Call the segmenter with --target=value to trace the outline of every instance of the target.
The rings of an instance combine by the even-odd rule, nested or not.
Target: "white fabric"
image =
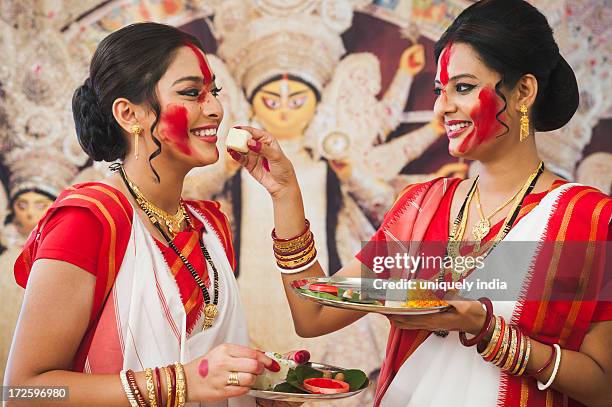
[[[500,386],[500,378],[504,373],[492,364],[485,362],[473,347],[467,348],[460,344],[457,332],[451,332],[445,339],[431,334],[404,363],[388,388],[381,402],[381,407],[440,407],[445,406],[496,407],[500,391],[504,391],[504,386]],[[521,219],[511,230],[503,241],[532,242],[543,240],[549,220],[561,195],[575,184],[569,183],[558,187],[546,195],[537,206]],[[494,249],[485,260],[485,268],[472,274],[477,274],[489,280],[496,275],[501,276],[519,272],[523,279],[523,286],[528,285],[531,264],[537,254],[535,249],[532,253],[525,252],[526,245],[521,245],[519,255],[513,257],[512,265],[507,263],[509,246],[504,247],[503,255]],[[516,301],[493,301],[495,315],[503,316],[505,320],[515,322],[520,314]],[[507,271],[509,266],[513,271]]]
[[[204,217],[195,210],[189,207],[194,216],[204,223],[206,231],[203,235],[203,240],[219,273],[219,314],[211,328],[201,331],[198,327],[202,326],[203,315],[196,324],[191,336],[187,337],[186,315],[177,285],[163,256],[150,233],[145,227],[138,216],[134,216],[131,235],[124,258],[113,289],[116,293],[117,319],[124,347],[124,369],[142,370],[147,367],[163,366],[178,361],[185,364],[206,353],[216,346],[225,343],[248,345],[246,322],[238,292],[238,287],[221,241],[216,232]],[[217,407],[255,407],[255,400],[251,397],[245,396],[224,402],[205,405]],[[190,403],[191,407],[199,403]]]

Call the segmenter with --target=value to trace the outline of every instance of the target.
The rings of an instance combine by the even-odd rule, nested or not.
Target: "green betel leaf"
[[[287,383],[297,389],[303,390],[302,387],[302,382],[298,380],[296,373],[294,369],[289,369],[286,380]]]
[[[308,295],[324,299],[339,301],[341,298],[332,294],[323,292],[317,292],[308,290],[304,290],[304,292]]]
[[[314,378],[319,378],[323,377],[323,372],[320,371],[311,367],[310,364],[298,365],[294,370],[297,382],[298,382],[300,387],[302,386],[305,379]]]
[[[350,387],[350,391],[355,391],[367,386],[368,384],[368,380],[366,375],[363,371],[356,369],[343,370],[342,372],[344,375],[344,381],[348,383]]]
[[[283,382],[275,386],[273,390],[276,392],[290,393],[303,394],[307,394],[307,392],[295,387],[287,382]]]

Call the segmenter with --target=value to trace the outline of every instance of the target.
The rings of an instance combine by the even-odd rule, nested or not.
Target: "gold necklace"
[[[523,186],[514,198],[514,202],[507,215],[502,226],[495,237],[489,242],[485,253],[480,255],[485,259],[491,251],[508,233],[518,215],[524,199],[533,189],[537,180],[544,170],[544,164],[541,160],[539,164],[533,173],[528,177]],[[467,221],[467,212],[463,210],[468,208],[476,189],[477,178],[474,183],[471,190],[468,194],[456,219],[450,235],[447,247],[447,253],[452,257],[457,257],[461,255],[459,250]],[[453,281],[458,281],[464,273],[455,271],[454,267],[451,267],[451,273]],[[439,279],[443,280],[445,269],[442,269]],[[481,248],[475,249],[471,253],[477,252]]]
[[[158,207],[148,200],[135,184],[129,179],[128,179],[126,174],[125,179],[130,187],[136,195],[135,198],[137,202],[149,216],[153,215],[164,223],[173,240],[175,238],[177,233],[181,230],[181,226],[186,219],[191,226],[190,218],[188,216],[182,201],[179,202],[176,214],[173,215]]]
[[[478,187],[476,187],[475,195],[476,201],[477,210],[479,214],[479,221],[474,225],[472,230],[472,234],[475,239],[475,251],[479,251],[481,242],[484,237],[487,236],[490,231],[491,227],[491,219],[499,212],[514,200],[521,190],[523,188],[520,189],[511,197],[496,209],[489,215],[485,216],[481,205],[479,191]]]
[[[468,216],[467,210],[469,211],[470,204],[475,192],[478,181],[478,176],[471,187],[459,212],[458,217],[454,223],[449,237],[449,241],[447,247],[448,252],[451,257],[455,258],[460,256],[460,250],[461,242],[465,232]]]

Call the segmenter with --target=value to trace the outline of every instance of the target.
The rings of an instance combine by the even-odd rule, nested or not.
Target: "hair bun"
[[[103,113],[99,105],[96,93],[90,78],[87,78],[83,85],[77,88],[72,99],[72,107],[78,141],[85,152],[95,161],[106,161],[110,162],[120,158],[126,146],[126,142],[124,138],[111,123]]]
[[[544,132],[558,129],[567,124],[578,108],[579,100],[579,94],[577,82],[574,72],[565,59],[559,54],[559,60],[551,72],[549,77],[548,84],[537,110],[537,116],[535,119],[535,130]]]

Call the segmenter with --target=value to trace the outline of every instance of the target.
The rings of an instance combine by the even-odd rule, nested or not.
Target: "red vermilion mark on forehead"
[[[185,43],[193,52],[198,60],[200,70],[203,76],[204,84],[204,90],[200,94],[197,99],[198,103],[203,103],[207,96],[212,85],[213,74],[202,52],[199,48],[194,45],[190,43]]]
[[[450,60],[452,46],[452,42],[449,42],[442,52],[440,62],[440,81],[445,87],[449,80],[448,67]]]
[[[181,105],[168,105],[161,115],[160,124],[160,134],[162,135],[162,139],[173,144],[183,153],[189,155],[191,154],[191,149],[189,146],[188,121],[188,113],[186,108]]]
[[[194,45],[190,43],[185,44],[193,51],[196,56],[198,60],[199,66],[204,79],[204,85],[211,83],[213,75],[211,70],[202,52],[199,48]]]
[[[466,137],[459,147],[459,152],[464,153],[469,149],[477,146],[492,138],[500,130],[502,126],[497,120],[496,115],[499,110],[497,101],[498,97],[494,89],[489,87],[484,87],[480,92],[478,97],[480,103],[470,111],[470,117],[474,126],[473,130]]]

